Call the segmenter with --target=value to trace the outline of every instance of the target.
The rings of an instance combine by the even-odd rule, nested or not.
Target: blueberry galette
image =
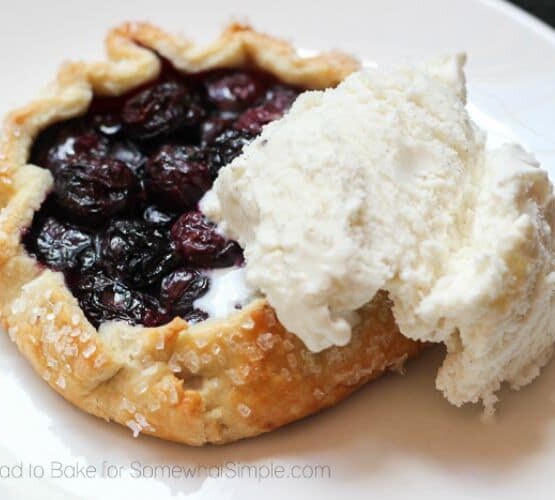
[[[394,322],[387,297],[382,294],[360,311],[363,318],[349,345],[314,354],[279,324],[270,305],[258,293],[234,295],[224,315],[220,306],[222,277],[240,273],[245,261],[238,243],[225,238],[197,207],[218,174],[270,122],[284,115],[301,91],[333,87],[358,66],[354,59],[337,53],[301,59],[289,45],[239,25],[230,26],[212,45],[201,47],[144,24],[126,24],[110,32],[107,39],[108,62],[65,64],[55,81],[36,102],[7,116],[0,149],[0,318],[5,329],[44,380],[68,400],[91,414],[129,426],[135,435],[141,432],[193,445],[227,442],[268,431],[335,403],[388,368],[396,368],[420,347],[401,336]]]

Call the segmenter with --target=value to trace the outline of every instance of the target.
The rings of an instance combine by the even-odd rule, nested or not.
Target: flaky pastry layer
[[[360,311],[362,319],[348,345],[311,354],[297,337],[283,328],[266,300],[258,300],[223,321],[209,320],[192,326],[179,318],[158,328],[133,327],[121,322],[104,323],[97,331],[87,320],[60,273],[45,269],[26,253],[20,237],[53,186],[51,172],[28,163],[31,145],[39,132],[53,123],[85,113],[94,95],[120,95],[157,77],[161,68],[160,54],[186,74],[217,68],[256,67],[272,74],[282,81],[313,90],[333,86],[359,67],[357,61],[337,52],[302,59],[289,44],[234,23],[213,43],[203,47],[145,24],[125,24],[109,32],[106,43],[108,58],[105,62],[66,64],[39,99],[7,116],[0,145],[0,322],[39,375],[67,400],[91,414],[129,426],[137,436],[140,432],[187,444],[224,443],[266,432],[332,405],[388,369],[396,369],[420,350],[420,345],[403,337],[395,324],[387,297],[382,293]]]

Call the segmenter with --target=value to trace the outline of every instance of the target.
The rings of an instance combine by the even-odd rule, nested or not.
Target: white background
[[[132,440],[130,431],[83,414],[56,395],[34,374],[6,336],[0,336],[0,464],[33,463],[48,467],[51,461],[100,465],[104,460],[124,465],[135,459],[146,464],[219,464],[231,461],[247,464],[326,464],[332,468],[331,480],[293,480],[185,479],[0,480],[0,499],[117,498],[259,498],[262,491],[265,498],[399,498],[553,498],[555,465],[555,365],[550,365],[536,382],[518,394],[504,392],[495,423],[481,423],[479,408],[452,408],[433,387],[434,375],[442,356],[441,350],[431,351],[409,365],[406,377],[390,376],[370,385],[334,409],[259,438],[223,447],[189,448],[144,437]],[[263,1],[97,0],[93,2],[29,0],[0,1],[0,113],[27,101],[52,77],[59,62],[69,59],[102,57],[101,41],[108,27],[124,20],[147,20],[196,39],[211,40],[229,19],[250,20],[258,29],[293,40],[300,47],[315,49],[340,48],[377,63],[454,50],[466,50],[470,56],[468,68],[471,110],[476,118],[491,130],[494,141],[517,138],[535,152],[546,168],[555,173],[555,34],[501,2],[470,0],[395,0],[302,2],[298,0]]]

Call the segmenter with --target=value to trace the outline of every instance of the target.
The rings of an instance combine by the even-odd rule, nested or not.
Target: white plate
[[[555,464],[555,364],[551,364],[535,383],[518,393],[503,393],[496,423],[482,424],[479,408],[451,408],[433,387],[434,376],[442,355],[440,351],[430,352],[408,366],[408,376],[389,376],[371,384],[335,408],[262,437],[227,446],[193,449],[144,437],[133,439],[129,430],[87,416],[56,395],[33,372],[5,335],[0,337],[0,476],[9,472],[6,467],[22,463],[24,478],[0,479],[0,499],[85,498],[97,499],[230,498],[280,498],[399,498],[551,498]],[[350,0],[317,2],[245,0],[220,1],[138,0],[133,2],[98,0],[92,2],[20,0],[3,9],[0,21],[1,113],[33,96],[40,85],[49,80],[62,59],[101,57],[101,41],[107,28],[125,19],[145,19],[203,40],[211,39],[229,18],[249,19],[256,28],[294,40],[298,46],[317,49],[340,48],[378,62],[455,50],[466,50],[469,54],[468,75],[473,114],[494,133],[494,140],[517,138],[535,152],[546,168],[555,168],[555,33],[507,4],[496,1],[458,0]],[[52,463],[102,466],[103,462],[123,467],[121,477],[85,479],[49,478]],[[146,467],[173,465],[184,467],[214,466],[192,478],[133,478],[129,465],[134,460]],[[289,474],[303,471],[290,467],[308,465],[304,474],[332,475],[328,478],[248,478],[249,474],[264,475],[272,464]],[[30,479],[29,465],[37,475],[43,466],[45,479]]]

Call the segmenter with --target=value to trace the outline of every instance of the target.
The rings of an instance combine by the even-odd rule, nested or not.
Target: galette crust
[[[0,145],[0,322],[39,375],[63,397],[89,413],[128,426],[137,436],[140,432],[191,445],[228,442],[269,431],[334,404],[387,369],[397,369],[420,350],[420,345],[401,336],[394,321],[389,300],[383,293],[360,311],[362,319],[348,345],[311,354],[298,338],[281,327],[272,308],[263,300],[258,300],[223,321],[209,320],[193,326],[178,318],[158,328],[133,327],[121,322],[104,323],[98,331],[90,324],[64,282],[63,275],[41,267],[24,250],[20,238],[53,185],[49,171],[27,163],[33,141],[41,130],[56,122],[85,113],[93,95],[119,95],[157,77],[162,67],[157,52],[185,72],[196,72],[213,68],[254,66],[272,73],[284,82],[315,89],[334,86],[359,66],[350,56],[334,53],[308,58],[299,58],[289,44],[256,32],[249,27],[233,24],[211,45],[199,46],[146,24],[129,23],[112,30],[106,40],[108,58],[106,62],[66,64],[38,100],[7,116]]]

